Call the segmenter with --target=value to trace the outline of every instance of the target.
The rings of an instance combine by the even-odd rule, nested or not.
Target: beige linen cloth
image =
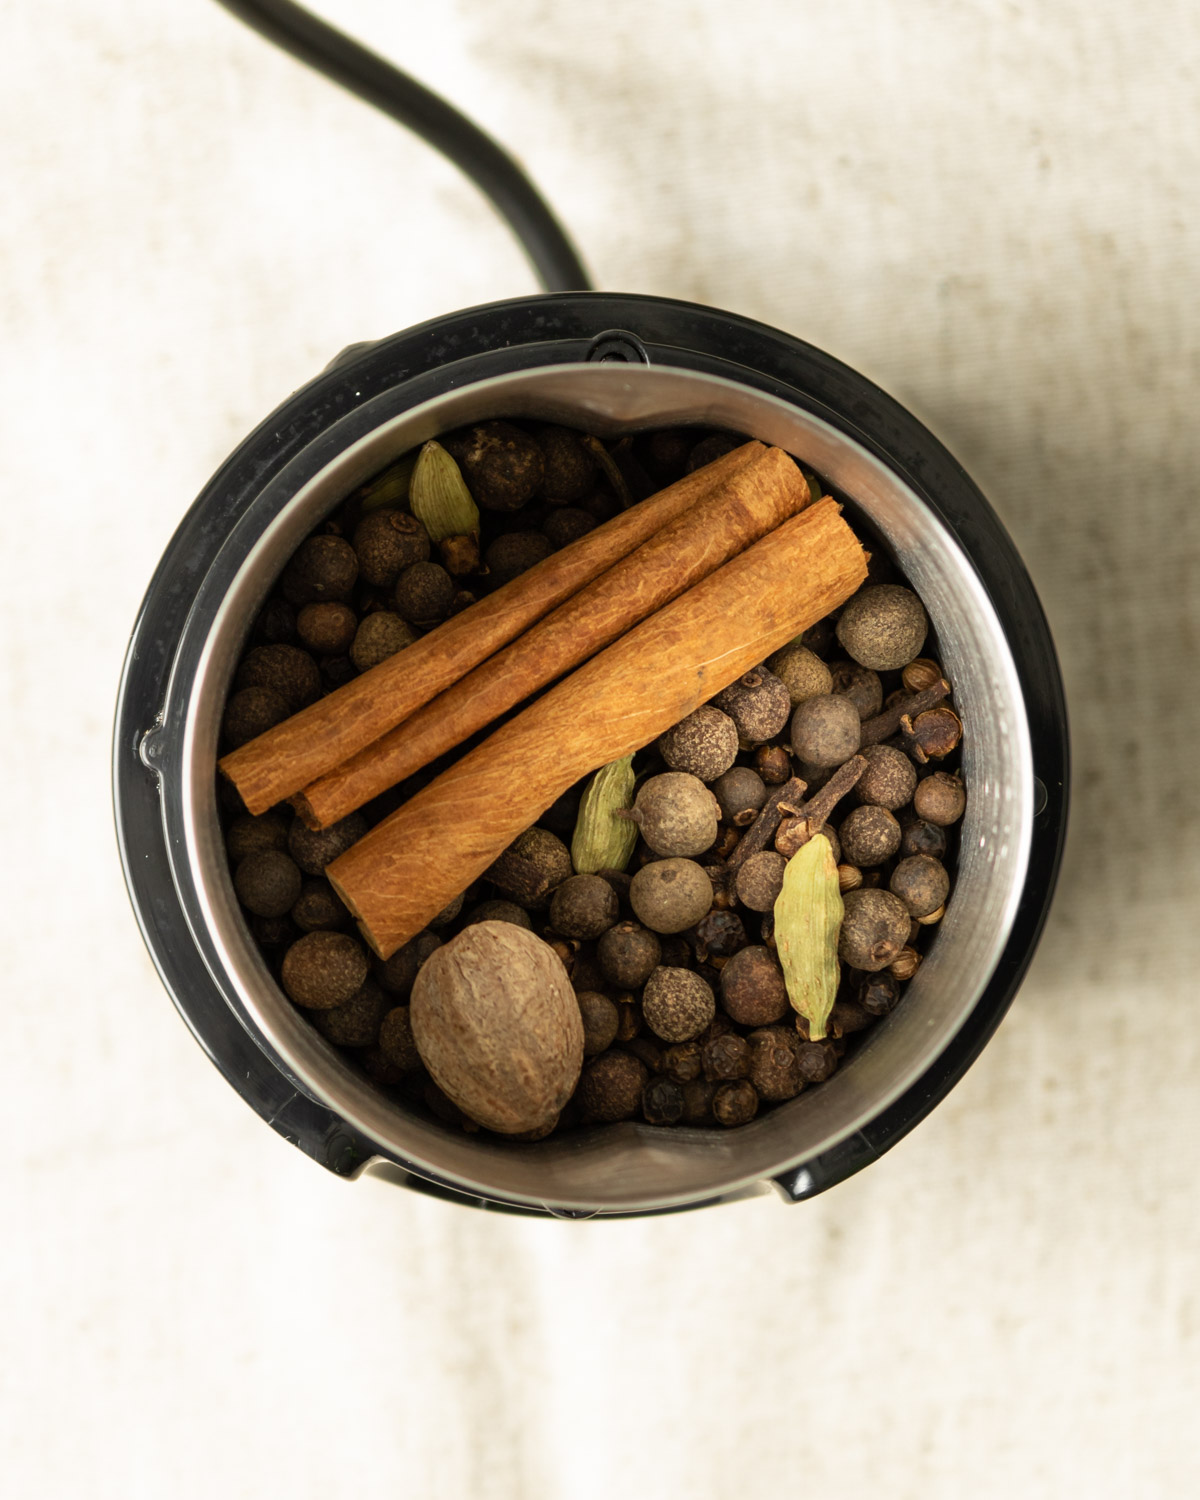
[[[1182,0],[777,0],[581,3],[576,0],[327,0],[323,12],[441,89],[517,151],[570,227],[602,286],[723,305],[804,337],[873,377],[932,426],[989,495],[1027,560],[1054,627],[1071,701],[1076,762],[1073,830],[1059,897],[1032,973],[998,1036],[947,1103],[875,1167],[817,1201],[790,1209],[774,1199],[649,1221],[574,1226],[474,1214],[375,1184],[342,1185],[278,1139],[223,1083],[179,1021],[142,951],[118,873],[110,816],[107,739],[120,659],[141,593],[183,509],[234,443],[342,346],[533,285],[521,255],[471,187],[419,142],[273,51],[207,0],[2,0],[4,587],[1,591],[6,856],[0,876],[0,1094],[6,1107],[0,1278],[0,1441],[5,1493],[15,1497],[468,1496],[473,1500],[756,1495],[921,1500],[1186,1496],[1200,1488],[1200,947],[1197,791],[1198,340],[1200,10]]]

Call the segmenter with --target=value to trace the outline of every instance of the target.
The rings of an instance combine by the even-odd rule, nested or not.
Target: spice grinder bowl
[[[1065,816],[1065,715],[1050,640],[1023,567],[981,496],[924,429],[867,382],[805,345],[731,316],[659,300],[569,294],[474,310],[346,355],[243,444],[189,513],[147,594],[123,677],[115,743],[118,830],[136,913],[172,997],[222,1071],[267,1120],[331,1168],[350,1176],[364,1169],[472,1201],[573,1215],[653,1212],[734,1197],[775,1182],[789,1197],[806,1197],[878,1156],[949,1089],[997,1025],[1033,951],[1052,889]],[[670,1130],[629,1122],[518,1144],[485,1133],[463,1134],[396,1104],[369,1084],[291,1006],[266,969],[234,896],[222,842],[213,770],[221,711],[252,620],[296,546],[350,491],[416,445],[453,427],[494,417],[556,421],[606,435],[690,423],[745,432],[800,456],[848,500],[847,517],[885,545],[927,606],[965,728],[962,759],[969,793],[953,896],[933,946],[896,1011],[880,1021],[834,1078],[733,1132]]]

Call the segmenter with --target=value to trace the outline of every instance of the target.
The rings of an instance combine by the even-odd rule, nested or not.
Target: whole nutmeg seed
[[[431,954],[414,982],[411,1000],[412,1031],[421,1059],[437,1084],[468,1117],[499,1133],[514,1134],[546,1128],[553,1123],[578,1082],[583,1059],[584,1031],[579,1005],[565,968],[548,944],[526,930],[506,922],[484,922],[471,925]]]

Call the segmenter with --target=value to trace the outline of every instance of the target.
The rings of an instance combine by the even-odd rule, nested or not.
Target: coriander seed
[[[902,685],[908,693],[920,693],[934,687],[942,678],[942,671],[937,662],[927,658],[916,658],[903,668],[902,675]]]

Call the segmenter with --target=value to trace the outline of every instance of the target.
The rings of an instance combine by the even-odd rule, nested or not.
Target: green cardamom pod
[[[638,838],[638,826],[636,822],[619,814],[632,808],[635,778],[631,755],[602,766],[591,778],[582,796],[571,846],[572,862],[576,873],[594,873],[603,869],[625,870]]]
[[[413,473],[409,496],[410,511],[422,522],[431,540],[436,543],[446,538],[478,533],[480,522],[479,512],[457,464],[451,455],[437,441],[429,441],[422,446]]]
[[[363,514],[381,508],[403,508],[408,505],[411,482],[417,461],[417,451],[411,451],[359,490],[359,500]]]
[[[782,888],[774,907],[774,936],[790,1002],[807,1021],[810,1040],[817,1041],[826,1037],[826,1024],[835,1000],[839,981],[838,942],[844,910],[837,871],[829,841],[823,834],[813,835],[786,865]]]

